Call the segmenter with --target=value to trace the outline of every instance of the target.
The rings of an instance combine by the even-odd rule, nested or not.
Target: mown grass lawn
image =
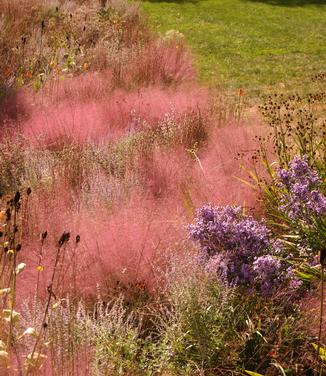
[[[222,86],[235,90],[240,87],[246,89],[253,96],[277,90],[293,91],[305,88],[310,84],[312,75],[326,70],[326,0],[219,0],[167,1],[147,0],[143,2],[143,7],[153,26],[158,32],[164,32],[170,29],[175,29],[183,33],[197,58],[195,59],[202,80],[216,87]]]

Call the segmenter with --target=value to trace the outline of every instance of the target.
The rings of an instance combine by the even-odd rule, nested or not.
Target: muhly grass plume
[[[43,231],[48,231],[49,235],[44,251],[43,292],[46,286],[46,270],[53,262],[53,251],[57,238],[63,230],[70,231],[73,239],[78,233],[82,240],[75,251],[74,245],[69,245],[65,262],[71,261],[71,266],[67,266],[65,277],[69,279],[69,272],[76,264],[76,273],[78,293],[95,295],[97,283],[103,286],[116,279],[134,283],[144,281],[149,286],[153,286],[156,278],[155,270],[161,262],[161,256],[170,251],[176,251],[185,238],[184,225],[191,220],[195,208],[206,202],[209,195],[214,203],[254,203],[255,198],[250,189],[229,175],[241,175],[231,142],[234,135],[238,136],[238,147],[243,141],[243,147],[248,147],[251,133],[248,128],[217,130],[206,152],[185,151],[179,148],[154,153],[151,157],[144,156],[135,172],[140,175],[141,184],[130,188],[124,199],[111,197],[108,201],[107,193],[112,191],[112,184],[118,184],[111,178],[103,176],[99,179],[94,174],[89,176],[89,184],[86,175],[84,183],[87,188],[87,193],[77,192],[70,186],[68,173],[57,175],[55,180],[49,180],[48,187],[35,189],[29,203],[29,220],[25,232],[26,236],[30,243],[28,264],[30,287],[35,282],[38,250],[38,235]],[[73,281],[66,280],[65,286],[71,288]]]
[[[236,125],[231,123],[227,126],[213,129],[210,135],[210,141],[205,149],[197,153],[193,154],[196,167],[194,171],[195,179],[197,182],[193,188],[198,198],[196,208],[208,202],[219,204],[236,204],[241,205],[259,210],[259,205],[257,202],[257,192],[244,182],[249,181],[249,177],[247,169],[254,168],[251,158],[252,153],[257,149],[256,135],[266,135],[266,128],[262,126],[253,125],[249,127],[242,125]],[[246,168],[242,168],[242,161],[246,161]]]
[[[202,150],[195,147],[185,150],[181,146],[172,150],[157,150],[148,158],[144,157],[140,162],[139,169],[144,183],[145,193],[151,193],[157,197],[167,195],[175,200],[182,200],[183,204],[188,205],[192,208],[200,206],[209,200],[214,203],[225,204],[235,203],[259,209],[257,205],[257,195],[255,191],[237,178],[248,180],[248,175],[241,167],[240,162],[237,156],[239,151],[248,155],[258,146],[253,138],[254,133],[263,134],[266,130],[262,127],[244,127],[230,126],[225,128],[215,128],[210,131],[210,137],[208,142]]]
[[[46,144],[60,140],[64,141],[82,143],[90,142],[95,143],[102,143],[116,140],[129,133],[133,133],[158,122],[168,113],[173,111],[177,116],[190,111],[204,110],[208,106],[207,101],[208,97],[206,91],[195,87],[191,89],[166,90],[152,87],[154,88],[141,89],[136,92],[126,92],[122,90],[100,94],[96,98],[86,99],[82,93],[69,97],[63,96],[58,103],[50,104],[51,95],[42,97],[42,92],[35,100],[43,99],[44,104],[29,105],[27,118],[21,120],[18,124],[21,130],[27,137]],[[74,81],[71,86],[80,85],[78,81]]]
[[[191,59],[182,39],[170,38],[168,33],[166,33],[165,38],[151,41],[140,52],[127,69],[126,75],[131,77],[129,80],[145,85],[171,85],[175,86],[184,83],[191,83],[196,78],[196,73],[192,65]]]
[[[102,207],[100,203],[94,203],[90,206],[76,208],[60,203],[60,198],[52,202],[44,197],[37,205],[37,200],[32,200],[33,209],[37,222],[33,231],[36,236],[31,235],[32,240],[27,253],[27,271],[26,276],[32,291],[37,274],[37,264],[40,247],[35,246],[38,232],[42,229],[47,229],[49,236],[43,248],[42,292],[45,292],[48,278],[53,264],[59,228],[67,230],[71,233],[71,240],[65,251],[65,263],[62,267],[62,274],[63,290],[75,294],[85,296],[96,296],[98,285],[106,293],[105,288],[111,289],[118,281],[123,285],[130,283],[141,283],[150,289],[154,287],[157,269],[164,254],[178,247],[184,236],[182,235],[184,222],[182,208],[172,210],[171,203],[137,198],[121,207],[117,207],[110,211]],[[77,234],[80,238],[80,244],[74,244],[74,238]],[[25,283],[25,292],[27,287]]]

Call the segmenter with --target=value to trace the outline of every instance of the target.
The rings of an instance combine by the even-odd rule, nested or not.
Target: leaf
[[[5,350],[6,348],[6,347],[5,343],[1,340],[0,341],[0,350]]]
[[[14,323],[18,321],[19,321],[20,315],[20,313],[13,311],[9,309],[4,309],[6,310],[3,310],[4,319],[9,322],[12,320],[13,324]]]
[[[319,354],[320,358],[324,361],[322,362],[326,362],[326,348],[319,346]],[[317,352],[318,350],[318,345],[314,343],[312,343],[312,345]]]
[[[265,376],[263,375],[262,374],[251,371],[245,370],[245,371],[248,375],[255,376]]]
[[[36,336],[36,334],[37,334],[35,329],[31,327],[30,327],[26,329],[22,335],[23,336],[27,335]]]
[[[8,352],[7,352],[3,350],[1,350],[0,353],[0,358],[1,360],[6,359],[8,359]]]
[[[1,350],[0,351],[0,364],[2,367],[0,368],[4,367],[8,368],[9,355],[7,351]]]
[[[16,271],[15,272],[17,276],[19,274],[25,269],[26,265],[25,263],[20,263],[16,268]]]
[[[259,188],[255,185],[246,180],[241,178],[234,175],[232,175],[232,177],[244,184],[250,187],[255,190],[259,191]]]
[[[310,280],[314,279],[314,276],[311,274],[306,273],[296,270],[295,272],[298,278],[299,277],[301,279],[308,281],[312,281]]]
[[[27,372],[36,371],[34,370],[39,369],[42,367],[43,363],[47,357],[45,354],[35,352],[27,355],[25,362],[25,367]]]
[[[6,294],[10,292],[10,288],[3,288],[5,289],[0,289],[0,295]]]

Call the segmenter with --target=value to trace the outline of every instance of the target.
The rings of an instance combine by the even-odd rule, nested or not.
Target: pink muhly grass
[[[73,202],[73,197],[62,188],[59,196],[41,195],[31,201],[31,220],[35,219],[33,228],[28,233],[30,245],[26,245],[25,260],[27,267],[24,274],[25,282],[20,294],[26,296],[26,290],[32,294],[37,277],[38,246],[37,237],[41,231],[47,230],[49,234],[43,253],[43,263],[44,269],[41,276],[40,289],[44,296],[55,256],[55,244],[63,230],[70,231],[72,238],[65,251],[65,263],[62,267],[64,271],[61,278],[62,284],[60,290],[83,296],[96,296],[98,286],[105,294],[118,281],[124,284],[141,282],[149,289],[154,288],[157,275],[162,255],[170,250],[176,250],[178,242],[182,242],[184,231],[183,226],[186,222],[183,208],[179,206],[179,211],[174,203],[167,200],[163,202],[148,198],[140,197],[135,193],[132,200],[128,203],[116,205],[110,212],[102,208],[101,203],[93,203],[89,206],[76,207]],[[75,250],[73,242],[76,234],[80,235],[81,241]],[[75,263],[75,280],[73,280],[73,263]]]
[[[183,148],[179,147],[172,150],[165,150],[155,151],[151,157],[144,157],[139,163],[138,172],[142,181],[143,195],[154,198],[164,198],[174,202],[174,207],[182,206],[182,191],[192,184],[192,180],[194,164],[190,154],[186,152]]]
[[[250,158],[252,154],[258,148],[258,144],[254,137],[257,135],[264,135],[267,131],[265,127],[259,126],[230,126],[216,129],[210,137],[210,142],[207,149],[198,155],[194,176],[197,182],[197,186],[195,189],[197,206],[210,202],[217,204],[235,204],[253,207],[257,207],[257,192],[251,187],[240,180],[249,181],[249,174],[241,166],[243,163],[248,168],[255,168]]]
[[[101,86],[101,80],[98,81],[98,95],[88,98],[82,87],[83,83],[73,78],[68,86],[58,89],[63,92],[62,96],[48,91],[42,92],[36,96],[36,105],[28,107],[29,117],[20,123],[22,131],[29,138],[43,141],[50,144],[60,139],[70,139],[80,143],[90,142],[101,143],[115,140],[131,131],[141,130],[143,121],[150,124],[158,122],[164,115],[172,109],[177,115],[188,111],[207,106],[208,95],[206,91],[197,87],[174,90],[166,90],[153,87],[139,90],[135,92],[128,92],[121,90],[107,91]],[[96,92],[96,85],[90,81],[93,86],[90,90]],[[56,98],[52,106],[51,102],[52,94]],[[39,104],[41,97],[44,104]],[[69,87],[69,92],[64,92]]]
[[[29,289],[32,293],[35,286],[38,248],[36,239],[41,231],[48,230],[49,238],[44,251],[44,269],[42,273],[41,290],[45,293],[54,256],[55,242],[64,230],[72,232],[72,240],[78,233],[82,239],[75,252],[73,241],[67,248],[62,282],[65,289],[79,295],[95,297],[98,285],[107,294],[117,281],[124,285],[142,283],[150,289],[154,288],[160,275],[156,272],[162,267],[162,257],[183,248],[185,237],[184,225],[190,221],[196,207],[208,202],[219,204],[236,203],[254,206],[256,196],[249,187],[235,179],[236,175],[244,177],[235,156],[237,152],[256,147],[251,136],[257,132],[245,127],[218,129],[207,151],[199,152],[196,157],[180,149],[154,154],[152,158],[142,161],[139,166],[139,172],[143,182],[142,187],[131,190],[128,201],[116,201],[110,211],[94,198],[86,207],[65,184],[57,184],[52,192],[48,190],[36,192],[31,196],[30,206],[31,210],[30,220],[35,226],[26,229],[31,244],[25,253],[27,269],[25,274],[24,293]],[[72,279],[72,265],[75,265],[76,279]]]
[[[129,80],[133,81],[139,84],[152,85],[179,85],[183,83],[188,83],[194,81],[196,74],[191,62],[191,60],[182,42],[172,41],[168,43],[167,41],[157,40],[149,43],[133,61],[127,68],[127,76],[130,76]]]
[[[89,279],[83,287],[83,291],[94,291],[96,280],[101,286],[117,281],[124,284],[130,283],[134,284],[142,282],[149,289],[154,288],[162,256],[171,250],[172,246],[182,239],[182,223],[175,212],[169,212],[170,205],[158,205],[150,200],[147,204],[144,200],[141,205],[137,203],[131,203],[124,208],[120,208],[109,217],[104,213],[98,213],[94,222],[84,218],[80,224],[80,232],[84,239],[84,245],[81,263]]]
[[[184,150],[184,148],[176,148],[172,151],[156,151],[151,157],[142,159],[139,164],[139,171],[143,184],[143,194],[158,198],[167,197],[176,204],[183,206],[188,204],[194,208],[209,202],[217,204],[237,204],[257,208],[257,192],[251,187],[238,179],[249,180],[248,174],[241,166],[242,162],[246,164],[248,168],[254,168],[251,159],[252,152],[257,149],[258,144],[255,140],[255,135],[262,135],[266,133],[266,128],[262,127],[229,126],[224,128],[215,128],[210,135],[208,145],[201,150]],[[239,157],[238,153],[247,157],[243,160]]]

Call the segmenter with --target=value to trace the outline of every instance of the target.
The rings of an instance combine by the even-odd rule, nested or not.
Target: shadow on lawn
[[[292,7],[313,5],[316,6],[326,6],[326,0],[243,0],[241,1],[250,2],[257,2],[264,3],[276,6]]]

